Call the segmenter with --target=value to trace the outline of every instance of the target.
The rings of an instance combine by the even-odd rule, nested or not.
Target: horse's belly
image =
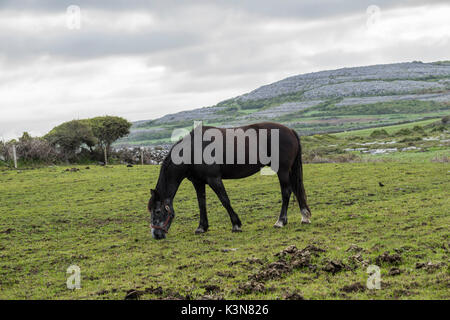
[[[260,165],[222,165],[221,170],[221,175],[222,179],[235,179],[244,178],[252,175],[260,171],[260,170],[262,166]]]

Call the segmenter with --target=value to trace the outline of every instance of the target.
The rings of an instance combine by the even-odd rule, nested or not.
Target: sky
[[[192,1],[174,0],[150,1],[130,0],[126,1],[52,0],[0,0],[0,139],[6,140],[19,136],[26,130],[34,136],[44,135],[55,126],[66,121],[105,115],[115,115],[124,117],[131,121],[154,119],[166,114],[215,104],[223,100],[243,94],[264,85],[298,74],[338,68],[419,60],[425,62],[450,59],[450,1],[392,0],[388,1],[296,0],[201,0]]]

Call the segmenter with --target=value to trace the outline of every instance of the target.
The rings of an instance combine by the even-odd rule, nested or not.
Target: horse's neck
[[[165,160],[166,162],[161,167],[160,174],[156,188],[157,191],[162,195],[164,199],[172,199],[174,198],[179,186],[184,178],[183,172],[179,166],[175,166],[171,161]]]

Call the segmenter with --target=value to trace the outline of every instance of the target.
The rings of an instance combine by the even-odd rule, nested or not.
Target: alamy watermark
[[[379,6],[375,5],[369,5],[366,10],[367,19],[366,20],[366,26],[369,31],[371,31],[375,30],[379,26],[381,18],[381,10]]]
[[[229,128],[221,130],[217,128],[210,128],[203,130],[202,122],[195,121],[192,135],[186,130],[175,130],[172,135],[172,141],[177,140],[182,136],[182,140],[173,147],[171,154],[171,159],[174,164],[238,164],[253,164],[270,165],[271,170],[261,170],[261,174],[266,175],[273,174],[279,171],[279,129],[260,129],[248,128],[244,130],[241,128]],[[204,148],[204,142],[210,142]],[[270,144],[270,153],[268,148]]]
[[[66,272],[66,273],[71,275],[67,278],[66,285],[67,283],[67,288],[71,290],[77,289],[81,289],[81,270],[79,266],[75,265],[70,265],[72,266],[69,266]]]
[[[67,7],[66,12],[66,27],[71,30],[76,30],[81,29],[81,9],[79,6],[75,5],[71,5]]]
[[[381,273],[380,269],[381,268],[376,265],[369,265],[366,272],[370,275],[369,276],[366,283],[367,288],[371,290],[374,289],[381,289]]]

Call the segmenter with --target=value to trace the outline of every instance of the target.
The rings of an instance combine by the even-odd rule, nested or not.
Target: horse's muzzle
[[[154,239],[158,240],[166,238],[166,235],[164,231],[160,229],[158,229],[152,228],[151,231],[152,235]]]

